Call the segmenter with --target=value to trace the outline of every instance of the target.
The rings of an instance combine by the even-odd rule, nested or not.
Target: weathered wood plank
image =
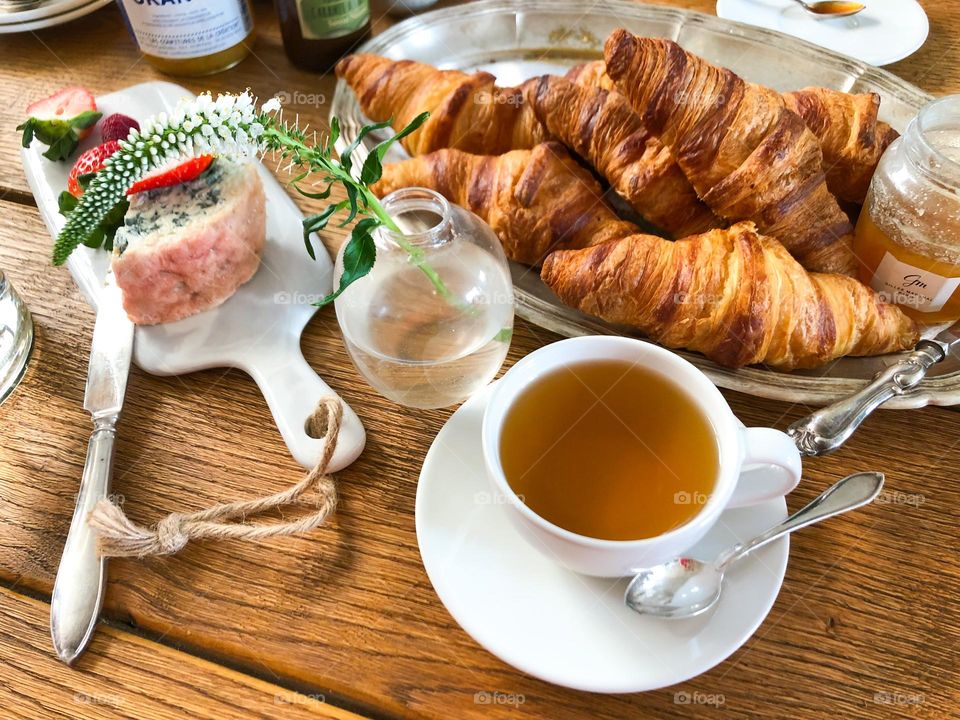
[[[305,694],[271,684],[146,639],[114,627],[101,626],[80,667],[71,670],[49,653],[49,604],[0,587],[0,661],[4,667],[0,684],[0,702],[5,719],[46,720],[50,718],[159,720],[186,718],[221,720],[261,718],[324,718],[328,720],[357,720],[361,717],[326,703],[323,694]]]

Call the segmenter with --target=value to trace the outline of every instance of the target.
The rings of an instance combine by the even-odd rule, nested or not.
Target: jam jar
[[[880,160],[856,228],[854,250],[860,262],[860,278],[923,325],[960,319],[960,94],[932,101],[911,121],[904,135],[891,145]]]

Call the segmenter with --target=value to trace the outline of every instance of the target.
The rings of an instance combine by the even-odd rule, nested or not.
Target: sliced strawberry
[[[67,189],[70,194],[78,198],[85,192],[81,181],[82,176],[96,172],[102,168],[105,160],[116,152],[119,147],[118,141],[113,140],[90,149],[80,155],[77,159],[69,175]]]
[[[64,160],[75,150],[80,140],[89,135],[93,127],[102,114],[98,112],[94,97],[90,91],[81,87],[65,87],[49,97],[33,103],[27,107],[28,120],[16,128],[23,131],[22,147],[29,147],[34,137],[49,147],[44,156],[52,160]]]
[[[187,182],[195,179],[208,169],[214,158],[210,155],[203,155],[188,159],[175,165],[160,169],[148,174],[132,185],[127,192],[128,196],[137,193],[175,185]]]

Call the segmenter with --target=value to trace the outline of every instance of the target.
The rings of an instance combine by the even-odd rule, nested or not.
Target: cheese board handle
[[[271,352],[258,354],[244,363],[243,368],[259,386],[284,440],[295,460],[305,467],[312,468],[319,459],[325,441],[310,436],[307,431],[307,422],[323,396],[337,395],[317,374],[303,356],[297,340],[296,347],[280,348],[274,347]],[[360,455],[365,445],[365,431],[356,413],[343,400],[343,416],[337,446],[328,469],[332,472],[346,467]]]

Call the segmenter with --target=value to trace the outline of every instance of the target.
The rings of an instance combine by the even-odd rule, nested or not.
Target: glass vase
[[[381,226],[375,231],[376,259],[370,274],[356,281],[334,303],[347,350],[359,371],[378,392],[399,404],[420,408],[448,407],[464,400],[495,378],[510,345],[514,314],[512,283],[507,259],[493,230],[475,215],[451,203],[432,190],[406,187],[385,197],[381,203],[403,232],[402,237]],[[344,242],[336,261],[333,286],[337,288],[343,269]]]

